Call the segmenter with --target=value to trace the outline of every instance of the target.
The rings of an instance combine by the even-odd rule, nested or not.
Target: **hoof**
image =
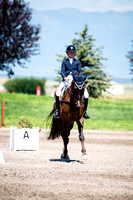
[[[82,159],[85,160],[89,159],[88,158],[87,155],[82,155]]]
[[[65,157],[64,153],[61,154],[61,159],[64,160],[70,160],[68,153]]]

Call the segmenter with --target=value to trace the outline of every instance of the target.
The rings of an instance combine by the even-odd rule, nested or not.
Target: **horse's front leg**
[[[65,159],[69,160],[68,149],[67,151],[67,146],[69,142],[69,137],[66,133],[65,135],[62,135],[63,142],[64,144],[63,153],[61,155],[61,159]]]
[[[84,121],[83,117],[78,121],[77,122],[79,134],[79,139],[81,142],[81,147],[82,157],[83,159],[87,159],[87,157],[85,145],[85,138],[83,133],[83,129]]]
[[[68,125],[68,124],[68,123],[64,123],[64,124],[63,128],[64,126],[63,131],[62,137],[64,145],[63,152],[61,156],[61,159],[68,159],[69,160],[70,159],[68,153],[67,146],[69,142],[69,138],[70,132],[73,127],[73,123],[72,123]],[[67,126],[65,126],[66,124],[67,124]]]

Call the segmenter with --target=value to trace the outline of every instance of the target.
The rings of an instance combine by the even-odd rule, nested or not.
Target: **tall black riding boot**
[[[87,108],[88,102],[88,98],[84,98],[84,111],[83,116],[85,119],[89,119],[90,117],[87,113]]]
[[[54,118],[60,118],[60,107],[59,100],[59,96],[56,96],[56,109],[54,114]]]

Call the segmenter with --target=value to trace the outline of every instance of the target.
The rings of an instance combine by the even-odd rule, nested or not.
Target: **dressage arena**
[[[40,151],[9,151],[9,142],[10,138],[9,133],[9,129],[1,128],[0,131],[0,149],[4,155],[5,165],[0,164],[0,200],[40,200],[44,199],[57,200],[71,200],[75,199],[90,200],[102,200],[106,199],[117,200],[129,200],[133,199],[133,132],[127,132],[95,131],[88,130],[84,131],[86,139],[86,147],[88,158],[87,160],[81,160],[81,145],[78,139],[78,133],[76,130],[71,132],[70,141],[68,147],[70,159],[69,161],[63,161],[59,158],[62,152],[63,143],[61,138],[53,141],[47,139],[46,131],[42,130],[40,133]]]

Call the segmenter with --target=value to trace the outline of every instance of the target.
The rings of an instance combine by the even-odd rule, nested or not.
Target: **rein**
[[[83,98],[84,99],[83,95],[82,97],[75,96],[72,91],[71,88],[72,87],[69,87],[62,98],[62,100],[60,100],[60,103],[65,103],[69,105],[74,103],[71,102],[66,100],[64,100],[64,99],[69,91],[70,91],[70,92],[72,95],[75,100],[76,98],[76,100],[81,102],[82,104],[84,102]],[[74,83],[79,90],[81,90],[82,89],[85,83],[82,83],[82,87],[81,89],[81,86],[77,86],[79,85],[75,82]],[[76,103],[75,102],[75,104],[76,104]]]

